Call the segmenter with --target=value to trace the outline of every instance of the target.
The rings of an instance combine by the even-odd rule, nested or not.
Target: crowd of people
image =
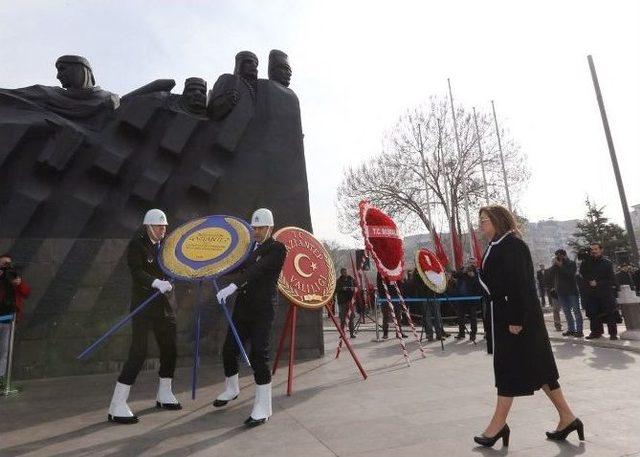
[[[617,340],[617,325],[623,321],[616,304],[616,295],[622,285],[629,285],[633,291],[640,290],[640,270],[628,264],[614,266],[613,262],[604,255],[601,243],[595,242],[590,245],[588,250],[583,250],[578,253],[576,261],[571,260],[564,249],[557,250],[550,266],[546,268],[542,263],[536,273],[536,281],[540,302],[544,306],[548,303],[553,312],[555,330],[563,331],[560,315],[561,309],[565,317],[567,328],[561,335],[584,338],[582,308],[589,319],[590,329],[587,339],[598,339],[604,335],[604,324],[606,324],[610,340]]]
[[[468,332],[470,341],[475,341],[478,327],[477,323],[479,311],[483,311],[481,317],[484,321],[484,308],[475,259],[471,259],[468,264],[452,272],[447,272],[447,290],[439,295],[428,288],[415,269],[407,271],[403,280],[397,282],[398,288],[388,282],[385,289],[382,276],[377,274],[375,290],[372,286],[366,291],[371,296],[364,300],[361,289],[354,298],[354,293],[357,289],[355,279],[347,273],[347,268],[341,268],[336,287],[336,299],[342,326],[348,329],[352,338],[356,338],[356,326],[353,321],[367,310],[367,303],[372,311],[376,296],[380,302],[386,302],[388,296],[392,301],[394,314],[397,319],[400,335],[404,338],[408,337],[401,328],[407,323],[398,294],[398,289],[404,299],[425,299],[421,301],[407,300],[407,306],[412,316],[422,322],[424,337],[427,341],[444,340],[452,335],[444,330],[442,311],[444,306],[445,315],[452,314],[458,326],[458,333],[456,339],[465,339]],[[381,305],[382,321],[382,339],[389,339],[389,327],[393,320],[390,307]],[[353,300],[353,308],[351,313],[347,312]],[[463,298],[449,301],[449,297]]]

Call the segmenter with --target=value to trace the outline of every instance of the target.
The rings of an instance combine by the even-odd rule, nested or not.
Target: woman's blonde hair
[[[482,217],[483,213],[487,215],[496,231],[496,237],[500,237],[509,232],[513,232],[516,236],[521,237],[522,235],[515,217],[508,209],[500,205],[487,205],[479,209],[479,217]]]

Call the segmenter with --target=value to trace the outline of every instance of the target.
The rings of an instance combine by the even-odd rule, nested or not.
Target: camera
[[[19,277],[18,271],[17,270],[13,265],[9,264],[2,267],[0,267],[0,272],[2,273],[0,277],[4,280],[7,281],[12,281]]]

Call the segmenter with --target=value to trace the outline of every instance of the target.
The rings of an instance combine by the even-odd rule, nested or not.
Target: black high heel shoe
[[[577,418],[563,429],[552,432],[545,432],[548,439],[559,441],[565,440],[570,433],[574,431],[577,431],[580,441],[584,441],[584,426],[582,422],[579,418]]]
[[[503,446],[508,447],[509,443],[510,429],[506,423],[503,428],[493,437],[487,437],[483,435],[473,437],[476,443],[486,447],[491,447],[495,444],[498,439],[502,438],[503,442]]]

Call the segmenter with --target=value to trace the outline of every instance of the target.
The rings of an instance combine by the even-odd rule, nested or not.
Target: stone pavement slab
[[[545,440],[544,431],[554,428],[557,420],[553,407],[543,394],[516,399],[509,421],[512,431],[510,448],[487,449],[476,447],[471,438],[482,431],[493,410],[495,398],[491,360],[482,341],[475,346],[468,341],[447,341],[443,352],[438,343],[427,343],[427,359],[423,359],[411,338],[406,342],[411,352],[411,367],[406,367],[397,341],[370,342],[370,334],[362,333],[353,341],[370,378],[363,381],[346,351],[335,361],[336,333],[326,332],[326,358],[297,364],[293,396],[286,397],[286,367],[281,365],[274,379],[274,416],[266,425],[247,430],[242,423],[251,411],[254,385],[246,368],[241,373],[241,397],[224,409],[214,409],[210,403],[223,386],[221,366],[203,366],[197,400],[190,399],[190,370],[180,369],[175,377],[177,395],[185,408],[181,411],[159,411],[154,408],[156,374],[144,371],[132,391],[130,406],[141,418],[141,422],[131,427],[106,423],[106,413],[116,374],[46,379],[24,382],[22,395],[0,399],[0,456],[231,456],[347,456],[444,456],[508,455],[541,457],[581,455],[599,457],[640,455],[640,353],[561,342],[552,343],[561,375],[560,382],[573,409],[584,421],[587,441],[580,443],[574,433],[564,444]]]

